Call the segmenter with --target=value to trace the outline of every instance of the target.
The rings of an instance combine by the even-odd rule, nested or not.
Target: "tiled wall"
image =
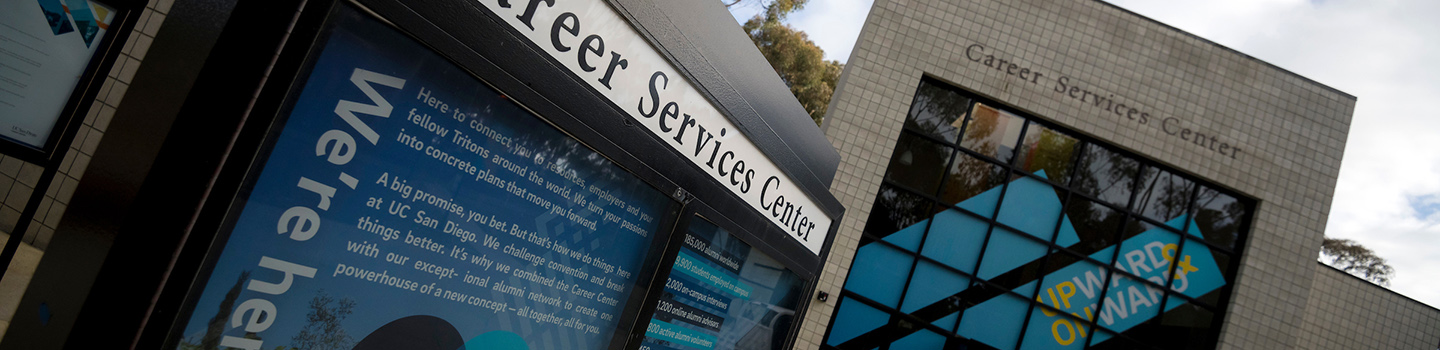
[[[53,180],[47,190],[45,198],[24,237],[24,242],[43,251],[48,244],[90,160],[142,61],[174,0],[151,0],[139,18],[133,31],[122,47],[122,52],[116,60],[89,110]],[[0,230],[9,231],[13,230],[30,195],[39,181],[42,171],[41,166],[21,161],[10,157],[0,156],[0,197],[5,198],[0,208]]]
[[[1374,285],[1369,282],[1349,275],[1344,272],[1322,265],[1316,271],[1305,317],[1298,334],[1296,349],[1430,349],[1440,347],[1440,310]]]
[[[174,0],[151,0],[139,16],[133,31],[123,45],[121,53],[108,73],[95,100],[91,102],[89,110],[54,177],[36,214],[22,239],[24,243],[0,284],[0,335],[7,327],[17,305],[55,231],[91,159],[145,56]],[[0,214],[0,234],[8,235],[16,227],[25,206],[42,175],[42,166],[0,155]]]
[[[818,288],[837,296],[845,280],[862,228],[920,77],[928,75],[975,92],[1255,198],[1259,202],[1221,339],[1221,349],[1296,349],[1316,267],[1315,260],[1329,210],[1355,98],[1218,45],[1099,1],[1083,0],[876,0],[848,64],[823,129],[843,158],[832,191],[847,209]],[[1069,83],[1139,108],[1151,116],[1145,125],[1104,108],[1055,90],[1058,76],[1068,77]],[[795,348],[812,350],[820,345],[836,303],[812,302]],[[1187,127],[1212,135],[1242,151],[1232,157],[1168,134],[1161,124],[1170,117]],[[967,58],[967,47],[983,44],[985,52],[1007,62],[998,69]],[[1018,77],[1020,68],[1044,74],[1037,84]]]

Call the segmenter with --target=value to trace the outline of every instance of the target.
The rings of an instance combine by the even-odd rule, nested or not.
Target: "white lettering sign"
[[[826,238],[832,219],[823,213],[805,193],[752,143],[713,105],[616,13],[601,0],[477,0],[480,4],[496,14],[527,38],[697,166],[811,251],[818,254]]]

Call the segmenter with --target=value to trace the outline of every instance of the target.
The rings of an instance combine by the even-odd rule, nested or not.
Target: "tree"
[[[333,350],[350,349],[353,345],[353,339],[344,329],[341,322],[351,314],[356,303],[352,298],[345,298],[337,301],[323,290],[319,290],[309,304],[310,310],[306,317],[308,324],[291,339],[291,347],[296,349],[315,350]]]
[[[781,19],[786,15],[794,11],[801,9],[809,0],[775,0],[771,1],[761,0],[722,0],[727,8],[733,8],[739,6],[743,3],[752,3],[768,9],[773,6],[777,9]]]
[[[1386,260],[1374,254],[1374,252],[1354,241],[1346,239],[1338,239],[1325,237],[1322,244],[1321,257],[1327,264],[1351,274],[1383,286],[1388,286],[1390,277],[1394,274],[1394,269],[1387,264]]]
[[[234,304],[242,290],[243,283],[249,278],[251,271],[242,271],[235,283],[222,300],[216,315],[209,320],[206,332],[198,343],[193,343],[193,339],[182,342],[182,348],[191,347],[205,350],[218,349],[221,339],[226,328],[226,324],[230,318],[231,314],[234,309]]]
[[[825,61],[823,50],[813,43],[804,32],[797,30],[781,22],[789,13],[801,9],[808,0],[776,0],[768,4],[765,12],[750,19],[742,27],[777,73],[818,126],[827,109],[843,65],[837,61]]]

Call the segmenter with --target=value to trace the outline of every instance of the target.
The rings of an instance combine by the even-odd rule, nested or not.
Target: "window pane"
[[[934,349],[939,350],[944,348],[947,338],[941,335],[925,329],[920,330],[892,343],[889,348],[893,350],[904,349]]]
[[[1192,239],[1187,239],[1181,253],[1177,255],[1173,253],[1173,248],[1167,246],[1163,255],[1164,259],[1173,263],[1174,277],[1170,285],[1171,290],[1192,298],[1200,298],[1214,291],[1223,289],[1229,282],[1225,275],[1229,263],[1227,255],[1213,251],[1198,240]],[[1179,304],[1189,303],[1187,299],[1172,298],[1168,303]],[[1175,305],[1167,305],[1167,309],[1175,307]]]
[[[1104,266],[1083,260],[1079,257],[1063,253],[1057,253],[1050,256],[1045,270],[1049,271],[1041,281],[1040,288],[1034,299],[1041,304],[1031,311],[1030,319],[1022,349],[1080,348],[1094,329],[1085,321],[1095,318],[1097,313],[1096,307],[1107,284],[1108,270]]]
[[[1151,330],[1162,339],[1154,344],[1167,349],[1186,350],[1191,349],[1214,349],[1213,335],[1218,334],[1218,330],[1212,327],[1215,314],[1200,307],[1189,305],[1183,305],[1167,312],[1162,318],[1158,325]]]
[[[1079,140],[1036,123],[1032,122],[1027,125],[1024,140],[1021,145],[1019,156],[1016,162],[1016,166],[1030,173],[1044,171],[1044,175],[1052,181],[1058,184],[1065,184],[1070,174],[1076,152],[1080,144]]]
[[[1015,288],[1025,283],[1036,280],[1039,276],[1041,266],[1039,259],[1045,255],[1048,250],[1047,244],[1026,234],[997,227],[992,232],[976,276],[983,279],[989,280],[1006,288]],[[1016,290],[1017,293],[1028,296],[1035,291],[1033,289]]]
[[[970,210],[978,214],[988,216],[993,215],[995,202],[999,198],[998,186],[1006,182],[1008,170],[1000,166],[960,152],[955,157],[954,164],[949,167],[941,193],[940,197],[946,204],[957,205]],[[994,194],[971,201],[966,201],[987,191],[996,190]]]
[[[1119,234],[1119,229],[1124,221],[1124,216],[1119,212],[1104,205],[1089,200],[1074,196],[1067,206],[1066,215],[1071,222],[1079,238],[1079,243],[1068,247],[1081,254],[1090,254],[1114,245]],[[1110,257],[1106,255],[1101,261],[1109,261]]]
[[[932,201],[909,192],[889,185],[882,184],[877,194],[863,232],[877,238],[882,238],[889,242],[914,251],[919,250],[919,241],[925,227],[926,220],[932,211]]]
[[[900,250],[880,244],[872,243],[858,249],[855,260],[864,263],[856,263],[852,267],[844,289],[887,306],[894,308],[898,305],[902,291],[914,261],[913,256]]]
[[[1154,167],[1147,166],[1140,177],[1139,192],[1135,197],[1135,202],[1131,207],[1136,211],[1152,219],[1163,222],[1177,229],[1182,229],[1184,224],[1183,220],[1170,221],[1178,217],[1185,211],[1194,187],[1191,181],[1180,176]]]
[[[973,275],[978,262],[981,248],[984,244],[986,232],[989,224],[978,218],[955,209],[950,209],[936,215],[925,239],[922,255],[930,258],[956,269]]]
[[[1016,175],[1018,179],[1011,182],[1006,189],[997,221],[1045,242],[1053,242],[1062,246],[1068,246],[1078,242],[1074,229],[1066,219],[1062,223],[1063,198],[1056,188],[1044,181],[1029,177],[1020,177]],[[1059,236],[1055,234],[1059,229]]]
[[[933,195],[938,187],[944,170],[950,159],[952,149],[941,144],[927,140],[907,132],[902,132],[899,138],[887,169],[886,179],[916,190],[927,195]]]
[[[1212,188],[1202,186],[1197,195],[1195,207],[1197,211],[1195,217],[1200,233],[1210,242],[1226,248],[1233,249],[1239,238],[1240,228],[1249,209],[1247,205],[1233,197]]]
[[[1119,337],[1109,331],[1097,330],[1092,336],[1090,349],[1111,350],[1153,350],[1155,348],[1141,344],[1126,338]]]
[[[1087,339],[1094,330],[1083,318],[1084,313],[1078,313],[1078,317],[1070,313],[1040,305],[1036,305],[1031,314],[1024,338],[1020,350],[1048,350],[1053,349],[1082,348]]]
[[[1009,294],[1001,294],[966,310],[962,317],[957,333],[985,344],[1000,349],[1014,349],[1019,338],[1019,334],[1024,322],[1024,316],[1028,309],[1030,304],[1027,299]]]
[[[918,89],[905,123],[905,128],[952,143],[956,142],[960,125],[970,100],[950,89],[925,82]]]
[[[956,294],[968,288],[971,280],[963,275],[926,261],[919,261],[912,275],[912,284],[906,295],[900,311],[906,313],[912,313],[923,308],[935,306],[947,306],[958,303],[958,298],[951,298]],[[938,325],[949,330],[954,326],[953,321],[948,325]],[[947,305],[934,305],[938,303]]]
[[[1114,263],[1117,269],[1129,272],[1153,283],[1156,287],[1165,285],[1169,279],[1170,266],[1174,252],[1178,247],[1180,236],[1173,231],[1131,218],[1125,239],[1120,243],[1120,251]],[[1203,247],[1192,248],[1187,246],[1186,252],[1191,252],[1191,248],[1203,250]],[[1139,232],[1132,235],[1128,232]]]
[[[878,328],[888,323],[889,315],[885,312],[847,297],[842,297],[839,304],[836,318],[831,326],[830,334],[826,342],[827,345],[835,346]]]
[[[992,157],[1002,162],[1009,162],[1013,156],[1025,120],[1008,112],[1003,111],[976,102],[967,124],[961,146],[974,151],[980,154]]]
[[[1080,163],[1075,170],[1075,177],[1072,181],[1071,187],[1080,192],[1125,208],[1130,199],[1135,178],[1140,168],[1139,162],[1120,154],[1092,144],[1086,144]]]

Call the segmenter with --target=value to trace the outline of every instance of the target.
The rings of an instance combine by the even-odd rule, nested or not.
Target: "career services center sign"
[[[812,252],[818,255],[825,241],[832,220],[786,175],[772,162],[732,123],[613,10],[603,0],[477,0],[479,4],[496,14],[513,28],[619,107],[693,164],[697,166]]]

